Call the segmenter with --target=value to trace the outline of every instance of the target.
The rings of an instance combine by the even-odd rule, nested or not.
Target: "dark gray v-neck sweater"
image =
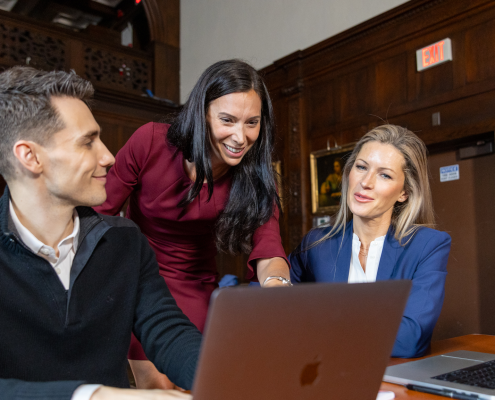
[[[74,390],[82,383],[100,383],[111,386],[127,387],[126,358],[132,330],[140,340],[149,359],[177,385],[191,389],[201,341],[201,334],[176,305],[163,279],[159,275],[154,253],[135,224],[124,218],[103,216],[86,207],[77,207],[80,220],[79,244],[71,272],[70,289],[66,291],[53,268],[47,261],[31,252],[20,240],[9,214],[9,193],[7,188],[0,203],[0,399],[70,399]]]

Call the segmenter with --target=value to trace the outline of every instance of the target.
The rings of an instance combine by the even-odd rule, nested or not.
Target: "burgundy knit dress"
[[[130,199],[126,216],[135,222],[146,236],[155,252],[159,267],[159,273],[165,280],[178,305],[200,331],[203,331],[211,292],[217,287],[218,275],[215,262],[216,250],[214,229],[215,224],[227,201],[231,182],[231,174],[227,173],[214,182],[213,196],[208,203],[208,185],[204,184],[199,196],[185,208],[179,208],[178,204],[190,188],[191,181],[184,170],[182,153],[167,142],[166,137],[169,125],[157,123],[148,123],[137,130],[117,155],[115,164],[108,173],[106,188],[108,198],[104,204],[95,208],[98,213],[117,215],[128,197]],[[275,208],[274,214],[268,222],[256,230],[252,242],[253,248],[248,261],[249,271],[248,278],[254,278],[253,270],[257,259],[264,258],[281,257],[287,259],[281,243],[278,220],[278,208]],[[129,352],[129,359],[143,360],[147,358],[137,339],[133,335]]]

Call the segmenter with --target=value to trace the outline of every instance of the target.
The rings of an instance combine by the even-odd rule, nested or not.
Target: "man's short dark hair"
[[[47,72],[24,66],[17,66],[0,73],[0,174],[7,180],[13,177],[15,170],[15,157],[12,150],[15,143],[22,139],[32,141],[42,145],[46,144],[53,134],[63,129],[64,125],[57,112],[51,103],[51,96],[61,97],[66,96],[78,99],[86,103],[92,98],[94,91],[92,84],[78,76],[74,72],[54,71]]]

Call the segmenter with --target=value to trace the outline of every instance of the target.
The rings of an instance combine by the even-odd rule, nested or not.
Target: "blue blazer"
[[[376,280],[412,279],[412,287],[391,356],[408,358],[422,356],[428,348],[435,325],[440,314],[444,298],[444,286],[447,272],[446,268],[451,242],[450,236],[444,232],[422,227],[413,236],[405,246],[401,246],[394,237],[394,231],[391,227],[386,236],[379,264]],[[296,250],[289,255],[292,282],[347,282],[349,273],[351,259],[353,226],[352,221],[347,224],[342,241],[342,232],[312,248],[308,249],[309,246],[327,234],[331,228],[321,228],[310,231]],[[408,236],[402,242],[407,242]]]

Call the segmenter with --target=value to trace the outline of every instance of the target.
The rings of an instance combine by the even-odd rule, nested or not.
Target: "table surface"
[[[426,358],[449,352],[460,350],[465,350],[482,352],[495,354],[495,336],[487,335],[472,334],[435,342],[432,343],[430,352],[425,357],[414,359],[406,359],[392,358],[389,365],[395,365],[410,361]],[[405,399],[446,399],[444,397],[417,392],[408,390],[402,386],[383,382],[380,389],[383,390],[393,391],[395,394],[395,398],[400,400]]]

